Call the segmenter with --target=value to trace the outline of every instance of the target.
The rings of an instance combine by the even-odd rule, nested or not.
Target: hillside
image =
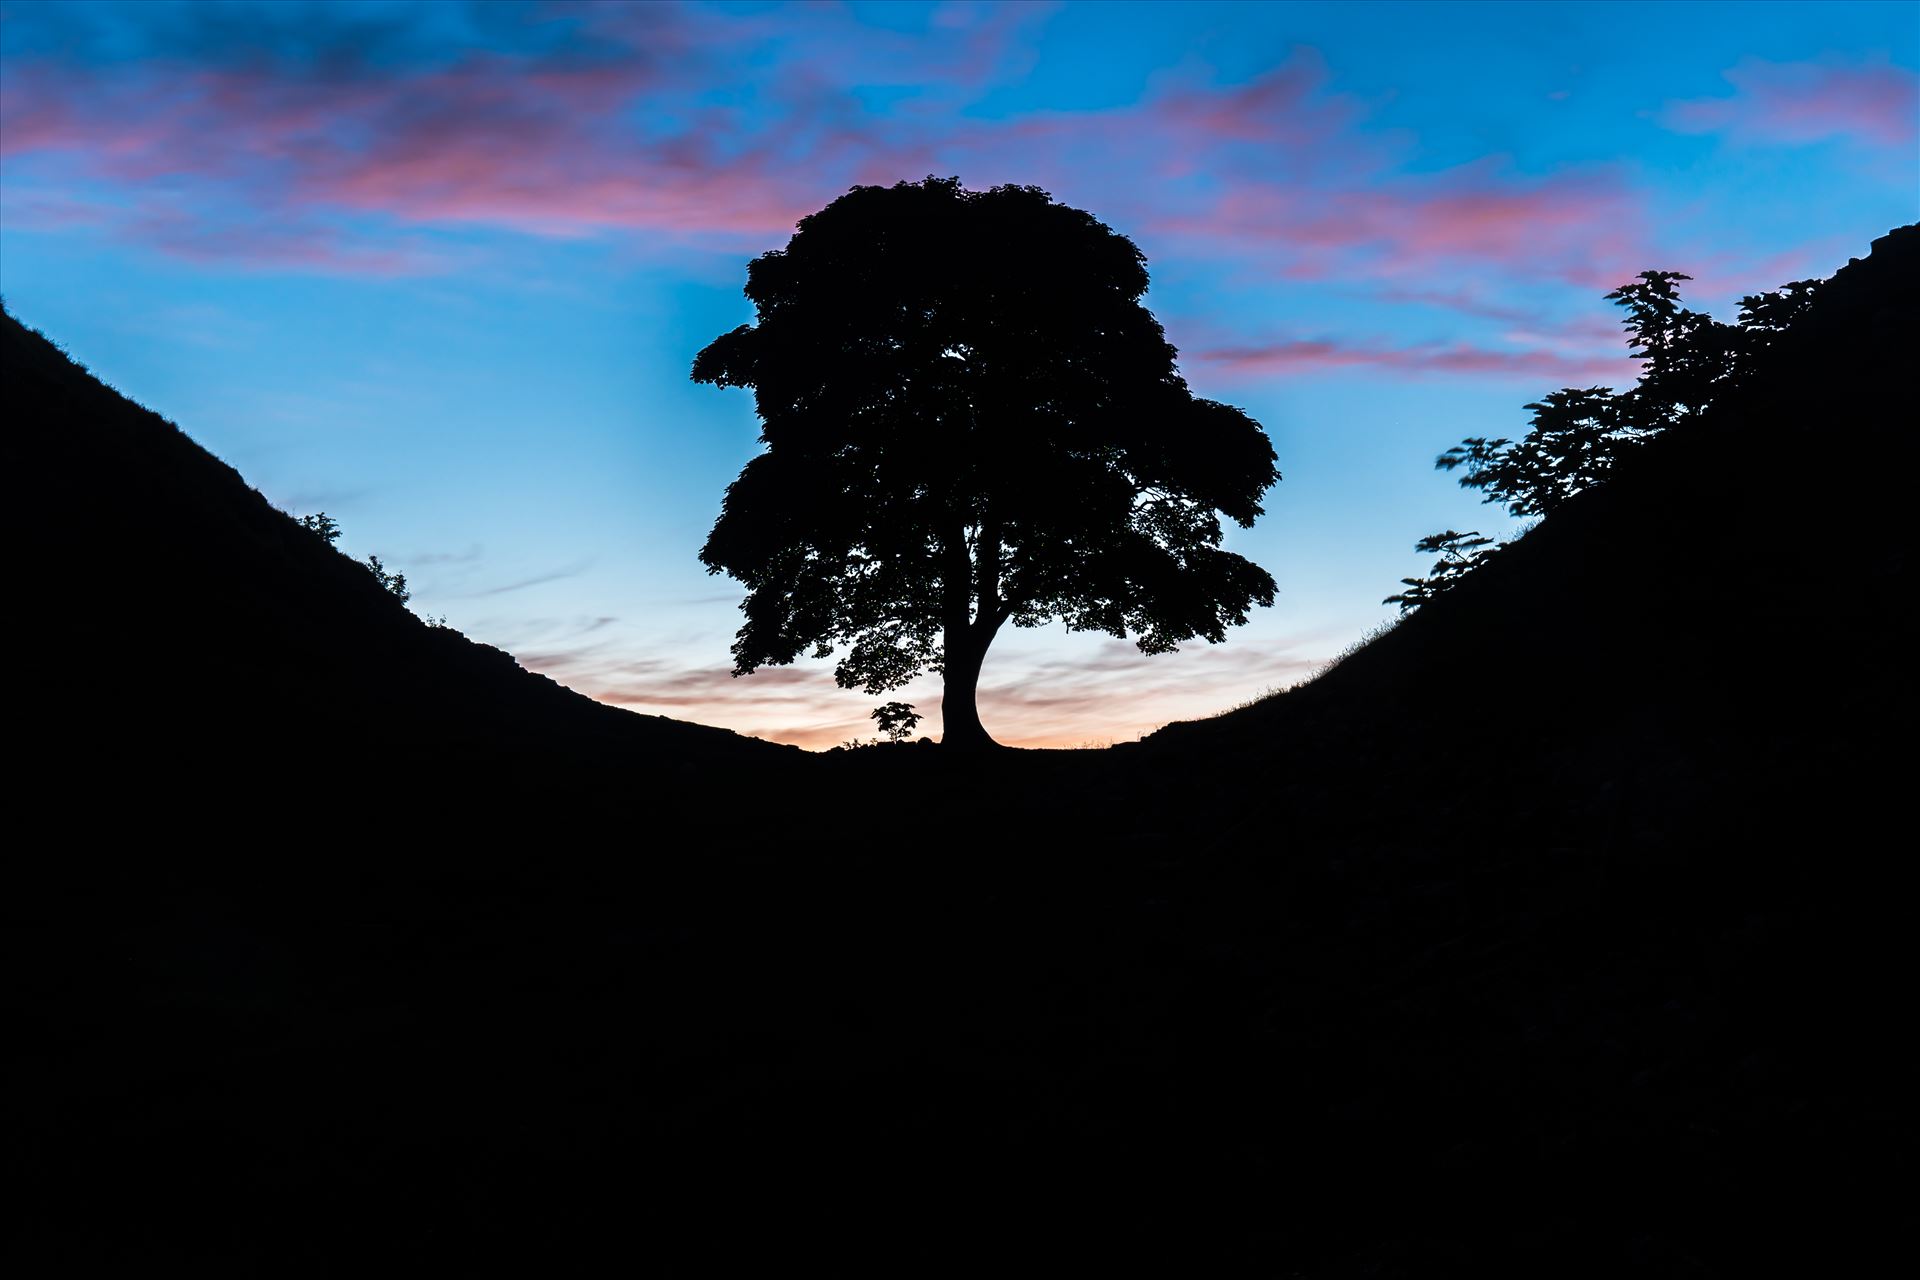
[[[519,667],[508,654],[420,621],[354,562],[271,506],[236,473],[162,418],[100,384],[48,341],[6,314],[0,317],[0,398],[12,435],[16,488],[8,521],[15,535],[14,593],[30,623],[31,674],[14,721],[40,747],[35,787],[61,786],[74,771],[161,793],[174,788],[202,793],[192,802],[201,838],[217,837],[223,820],[243,836],[259,832],[236,808],[301,807],[300,792],[353,784],[369,817],[407,804],[444,805],[440,788],[513,788],[520,772],[563,773],[571,762],[644,771],[658,782],[715,761],[795,756],[799,753],[721,730],[608,708]]]
[[[90,862],[98,873],[8,901],[8,1021],[22,1045],[7,1117],[29,1252],[59,1259],[280,1271],[362,1264],[700,1267],[818,1259],[888,1273],[1053,1259],[1308,1276],[1857,1274],[1895,1228],[1905,1143],[1902,895],[1912,632],[1897,604],[1911,564],[1903,534],[1920,234],[1905,228],[1841,271],[1784,341],[1768,378],[1564,508],[1462,586],[1305,688],[1117,750],[954,759],[924,747],[812,757],[591,706],[484,649],[412,621],[364,573],[274,513],[235,474],[8,322],[5,395],[24,457],[28,594],[47,605],[32,709],[44,863]]]
[[[1895,779],[1885,737],[1911,699],[1913,635],[1897,602],[1913,571],[1908,508],[1914,349],[1920,348],[1920,227],[1895,230],[1834,276],[1809,314],[1780,340],[1764,381],[1655,441],[1605,486],[1579,496],[1461,585],[1307,686],[1208,721],[1169,725],[1138,748],[1156,760],[1201,755],[1229,762],[1223,788],[1241,784],[1240,766],[1279,773],[1283,786],[1329,774],[1368,789],[1382,776],[1401,780],[1401,798],[1372,796],[1360,807],[1387,822],[1417,824],[1422,841],[1456,828],[1479,840],[1540,834],[1582,843],[1731,837],[1730,823],[1757,822],[1756,835],[1777,833],[1781,805],[1818,803],[1804,820],[1838,825]],[[1742,811],[1744,801],[1765,796],[1767,811]]]

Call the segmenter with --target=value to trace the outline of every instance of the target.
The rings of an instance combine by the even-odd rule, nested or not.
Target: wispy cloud
[[[254,25],[228,32],[207,18],[185,57],[124,66],[81,57],[21,61],[0,98],[11,153],[58,161],[107,182],[196,186],[243,215],[216,220],[175,211],[124,218],[123,233],[170,254],[369,274],[434,270],[431,251],[398,233],[405,228],[481,226],[549,237],[638,229],[675,237],[760,245],[855,180],[889,180],[957,170],[973,181],[1038,181],[1086,192],[1153,231],[1200,238],[1299,277],[1349,271],[1398,277],[1444,260],[1570,272],[1596,257],[1621,257],[1639,214],[1624,186],[1604,172],[1520,180],[1491,162],[1428,177],[1395,177],[1398,136],[1365,130],[1366,104],[1333,91],[1325,59],[1305,47],[1245,83],[1215,84],[1187,73],[1165,75],[1141,102],[1105,110],[980,119],[955,109],[1020,60],[1046,10],[1019,6],[945,10],[920,34],[862,26],[833,11],[785,10],[755,14],[663,7],[591,6],[566,18],[479,33],[492,41],[453,56],[421,51],[392,36],[369,52],[314,32],[315,54]],[[889,85],[901,95],[884,114],[869,109],[864,96]],[[1143,168],[1166,181],[1141,185]]]
[[[461,12],[465,32],[412,32],[390,22],[371,35],[363,16],[330,7],[297,11],[204,9],[171,24],[158,13],[129,32],[80,31],[59,56],[13,58],[0,99],[6,156],[61,160],[91,178],[126,184],[191,185],[253,215],[225,227],[170,215],[126,220],[125,233],[172,255],[352,272],[405,273],[433,267],[414,252],[349,244],[341,217],[379,218],[403,225],[477,225],[545,236],[576,236],[614,228],[756,241],[793,223],[840,186],[878,144],[856,96],[812,67],[950,88],[980,84],[1004,64],[1043,6],[941,10],[925,39],[863,26],[828,10],[738,14],[674,5],[538,7],[519,23],[490,20],[486,5]],[[109,52],[128,37],[147,40],[153,56],[132,63]],[[806,57],[808,48],[828,45],[834,57]],[[756,49],[773,69],[752,71]]]
[[[519,591],[536,586],[577,576],[590,568],[593,562],[590,557],[548,571],[466,593],[462,598],[482,598],[493,597]]]
[[[1341,90],[1338,67],[1307,46],[1248,78],[1223,82],[1193,61],[1154,74],[1139,99],[1100,109],[977,112],[983,95],[1028,73],[1052,6],[944,4],[909,22],[870,24],[842,7],[719,9],[700,5],[551,4],[530,6],[458,5],[389,10],[294,6],[8,10],[15,40],[0,89],[0,148],[8,158],[9,216],[42,227],[105,225],[123,239],[193,262],[337,274],[405,275],[458,270],[474,252],[453,233],[474,229],[549,238],[622,236],[653,247],[763,248],[851,183],[957,172],[971,183],[1038,182],[1127,226],[1152,250],[1226,259],[1252,278],[1374,282],[1380,296],[1453,293],[1463,314],[1531,324],[1508,294],[1545,280],[1603,291],[1651,264],[1674,264],[1631,165],[1520,166],[1496,154],[1438,169],[1424,161],[1417,137],[1378,120],[1382,102]],[[1727,71],[1732,96],[1669,102],[1661,117],[1672,128],[1749,140],[1859,139],[1911,149],[1916,119],[1914,73],[1883,61],[1748,62]]]
[[[1191,251],[1251,254],[1276,275],[1298,279],[1374,280],[1417,289],[1443,269],[1490,268],[1511,280],[1553,279],[1586,287],[1609,288],[1648,260],[1650,235],[1642,200],[1619,174],[1606,170],[1571,171],[1545,177],[1521,177],[1493,158],[1434,174],[1374,174],[1364,181],[1312,189],[1258,177],[1226,180],[1208,208],[1158,219],[1156,231],[1191,242]]]
[[[477,543],[460,552],[419,552],[406,557],[405,562],[409,567],[418,566],[468,565],[477,562],[484,556],[483,548]]]
[[[1189,646],[1175,654],[1147,657],[1127,642],[1102,642],[1091,652],[1065,656],[1020,648],[1017,637],[992,656],[979,694],[981,715],[998,740],[1013,746],[1060,747],[1133,739],[1175,717],[1207,715],[1271,688],[1288,686],[1316,671],[1334,646],[1334,637],[1315,633],[1285,640]],[[633,710],[713,724],[813,750],[873,734],[868,712],[881,700],[837,687],[825,662],[766,668],[739,678],[722,665],[695,665],[663,657],[635,656],[629,641],[574,635],[510,648],[525,665],[596,699]],[[890,696],[914,703],[926,718],[925,732],[938,736],[939,678],[929,676]]]
[[[1375,369],[1405,376],[1464,375],[1503,377],[1526,381],[1552,380],[1565,384],[1622,384],[1633,381],[1636,370],[1624,351],[1614,356],[1571,356],[1540,348],[1515,350],[1476,346],[1460,342],[1435,342],[1403,344],[1335,339],[1286,339],[1251,345],[1211,347],[1190,353],[1189,359],[1235,375],[1315,374],[1355,369]]]
[[[1831,59],[1795,62],[1773,62],[1748,58],[1722,74],[1733,87],[1732,95],[1669,101],[1660,115],[1665,126],[1682,133],[1717,133],[1742,144],[1808,144],[1837,139],[1891,148],[1912,148],[1920,131],[1920,74],[1884,61],[1843,61]]]

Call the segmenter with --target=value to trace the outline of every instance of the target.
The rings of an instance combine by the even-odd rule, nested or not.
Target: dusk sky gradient
[[[1740,295],[1837,268],[1891,227],[1920,219],[1920,4],[1706,5],[1058,5],[176,4],[0,5],[0,287],[10,307],[123,392],[172,418],[287,511],[333,514],[353,555],[377,554],[415,585],[415,607],[607,702],[817,747],[868,734],[871,697],[834,688],[830,661],[728,677],[740,588],[695,561],[727,483],[758,449],[751,396],[690,383],[694,352],[750,316],[744,266],[851,185],[957,174],[969,187],[1035,183],[1135,239],[1154,274],[1149,296],[1196,394],[1243,406],[1270,431],[1284,476],[1261,522],[1227,541],[1276,576],[1280,599],[1219,645],[1147,659],[1126,643],[1053,629],[1003,632],[982,676],[981,717],[998,739],[1021,746],[1115,742],[1300,680],[1395,610],[1378,602],[1426,565],[1413,541],[1445,527],[1505,533],[1512,524],[1431,466],[1462,435],[1520,435],[1527,402],[1560,386],[1630,381],[1617,314],[1600,296],[1645,268],[1687,271],[1691,302],[1729,318]],[[937,679],[902,692],[937,724]]]

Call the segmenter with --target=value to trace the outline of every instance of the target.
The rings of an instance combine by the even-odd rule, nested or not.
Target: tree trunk
[[[987,750],[998,746],[987,733],[978,716],[976,696],[979,675],[991,636],[977,637],[963,633],[958,635],[949,632],[945,645],[942,711],[943,731],[942,743],[945,747],[971,751]]]

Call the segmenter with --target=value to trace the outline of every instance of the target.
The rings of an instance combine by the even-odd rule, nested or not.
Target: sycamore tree
[[[1224,520],[1250,526],[1279,472],[1264,430],[1241,409],[1193,396],[1175,366],[1176,352],[1141,299],[1149,284],[1144,257],[1128,238],[1031,186],[968,191],[954,178],[856,189],[801,222],[788,245],[751,262],[746,289],[757,319],[718,338],[695,358],[694,381],[753,389],[765,447],[731,485],[700,560],[749,588],[733,650],[735,674],[841,651],[835,677],[842,686],[884,695],[928,669],[942,674],[944,743],[990,746],[975,703],[982,661],[1000,629],[1063,620],[1069,628],[1134,638],[1144,653],[1164,653],[1195,637],[1217,642],[1276,590],[1265,570],[1222,547]]]

